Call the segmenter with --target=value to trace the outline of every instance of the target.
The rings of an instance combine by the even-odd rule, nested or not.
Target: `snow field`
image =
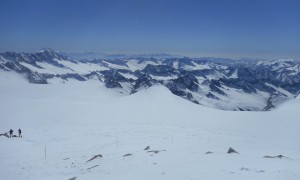
[[[300,135],[300,123],[298,117],[299,98],[291,102],[284,104],[276,110],[269,112],[236,112],[216,110],[194,104],[174,95],[166,88],[162,86],[155,86],[132,95],[124,95],[115,90],[106,89],[101,82],[94,80],[83,82],[70,81],[63,84],[38,85],[23,83],[21,79],[14,81],[0,81],[0,125],[0,133],[7,131],[11,128],[16,132],[19,127],[23,132],[23,138],[12,138],[0,137],[1,159],[0,171],[1,179],[13,180],[22,179],[69,179],[73,177],[80,179],[104,179],[108,180],[123,179],[189,179],[255,179],[298,180],[300,176],[300,143],[297,139]],[[266,155],[276,156],[281,154],[289,158],[278,159],[262,158]],[[229,147],[232,147],[241,154],[226,154]],[[99,154],[104,157],[86,162],[94,156]],[[150,146],[150,150],[157,150],[157,153],[144,150],[145,146]],[[204,154],[208,151],[214,152],[210,154]],[[126,153],[132,155],[123,157]]]

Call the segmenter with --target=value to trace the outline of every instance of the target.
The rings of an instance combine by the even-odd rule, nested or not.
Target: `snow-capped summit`
[[[47,48],[43,48],[42,50],[36,53],[33,53],[41,59],[38,60],[45,61],[50,60],[50,61],[54,59],[60,60],[64,59],[68,59],[68,58],[62,55],[57,52],[56,53],[53,49]]]
[[[55,51],[53,49],[49,48],[43,48],[38,52],[44,52],[51,53],[55,53]]]

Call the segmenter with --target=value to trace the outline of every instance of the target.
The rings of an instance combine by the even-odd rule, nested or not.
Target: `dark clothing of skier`
[[[21,133],[21,129],[18,130],[19,137],[22,137]]]
[[[10,139],[12,137],[13,131],[14,130],[10,129],[9,133],[10,135]]]

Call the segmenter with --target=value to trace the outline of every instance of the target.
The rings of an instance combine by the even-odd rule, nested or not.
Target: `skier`
[[[10,139],[12,137],[13,131],[14,130],[10,129],[9,133],[10,135]]]
[[[19,127],[18,133],[20,138],[21,137],[22,137],[21,133],[21,129]]]

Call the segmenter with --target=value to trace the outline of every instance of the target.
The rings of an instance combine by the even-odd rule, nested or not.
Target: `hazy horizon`
[[[61,52],[97,52],[115,54],[165,53],[193,57],[256,58],[273,59],[288,58],[300,60],[300,13],[298,9],[300,2],[293,0],[264,0],[243,1],[233,0],[225,1],[217,0],[205,1],[201,0],[197,1],[193,0],[187,1],[172,0],[158,1],[139,0],[125,1],[118,0],[104,1],[75,1],[67,0],[63,1],[53,0],[37,1],[31,0],[25,1],[5,0],[1,2],[0,21],[2,25],[0,31],[0,52],[10,51],[25,52],[35,52],[46,46]]]

